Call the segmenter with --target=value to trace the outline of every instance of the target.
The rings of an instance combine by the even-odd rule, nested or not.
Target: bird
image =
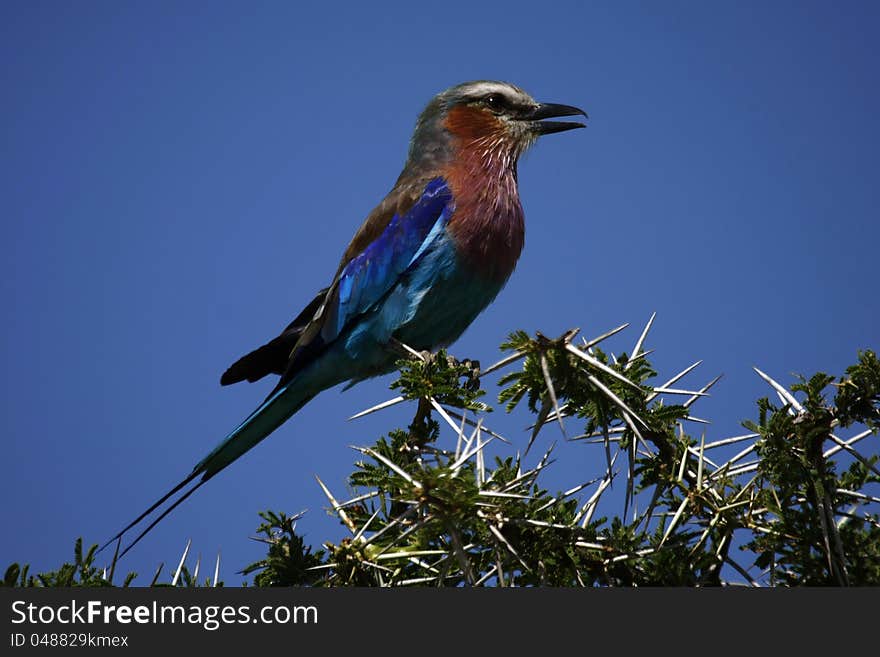
[[[187,476],[105,544],[117,543],[117,554],[123,536],[180,493],[119,555],[120,559],[157,524],[199,488],[276,430],[320,392],[343,382],[351,384],[392,371],[400,357],[401,343],[421,352],[450,346],[499,293],[513,272],[524,245],[524,215],[519,196],[517,166],[520,156],[542,136],[586,127],[583,122],[546,120],[580,115],[588,119],[586,111],[571,105],[539,102],[519,87],[503,81],[475,80],[450,87],[432,98],[417,119],[403,170],[386,196],[368,215],[345,250],[332,279],[276,337],[235,361],[220,377],[221,386],[278,375],[278,382],[263,402],[198,463]]]

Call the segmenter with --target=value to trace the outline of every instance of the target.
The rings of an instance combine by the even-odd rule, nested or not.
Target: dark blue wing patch
[[[404,273],[423,252],[427,245],[445,225],[452,213],[453,200],[451,191],[443,178],[435,178],[427,184],[421,196],[404,216],[395,214],[381,234],[358,255],[348,262],[339,275],[336,293],[329,303],[326,320],[321,332],[321,336],[325,344],[336,338],[352,319],[368,311],[389,292]]]

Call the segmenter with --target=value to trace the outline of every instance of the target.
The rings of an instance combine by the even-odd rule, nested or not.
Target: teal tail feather
[[[210,479],[264,439],[297,412],[320,391],[304,392],[302,385],[288,385],[275,391],[213,450],[194,467],[193,474],[201,474],[204,482]]]
[[[103,545],[100,550],[121,539],[128,531],[136,526],[180,492],[184,491],[120,552],[117,559],[121,558],[147,535],[149,531],[204,484],[264,439],[311,400],[324,387],[305,386],[299,381],[291,381],[276,390],[213,450],[195,466],[191,473]]]

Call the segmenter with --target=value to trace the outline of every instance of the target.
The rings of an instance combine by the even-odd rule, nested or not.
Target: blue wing
[[[444,229],[454,208],[451,191],[443,178],[435,178],[428,183],[421,195],[404,215],[394,214],[382,233],[361,252],[345,265],[336,280],[336,285],[325,306],[325,316],[320,335],[325,344],[331,342],[350,326],[356,319],[374,308],[394,287],[418,261],[427,248]]]

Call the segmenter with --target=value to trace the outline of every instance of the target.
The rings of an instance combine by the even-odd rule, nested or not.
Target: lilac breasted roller
[[[277,337],[234,362],[221,377],[221,385],[258,380],[272,373],[281,377],[268,397],[191,470],[190,474],[107,543],[114,542],[198,478],[126,548],[125,553],[172,510],[206,482],[269,435],[321,391],[343,382],[355,382],[391,371],[400,357],[399,342],[418,350],[432,350],[452,344],[501,290],[514,269],[524,243],[524,218],[517,187],[517,159],[539,136],[585,127],[583,123],[543,120],[587,113],[574,106],[538,102],[513,84],[495,81],[471,81],[449,88],[433,98],[418,118],[403,171],[386,197],[371,211],[348,246],[331,281]]]

